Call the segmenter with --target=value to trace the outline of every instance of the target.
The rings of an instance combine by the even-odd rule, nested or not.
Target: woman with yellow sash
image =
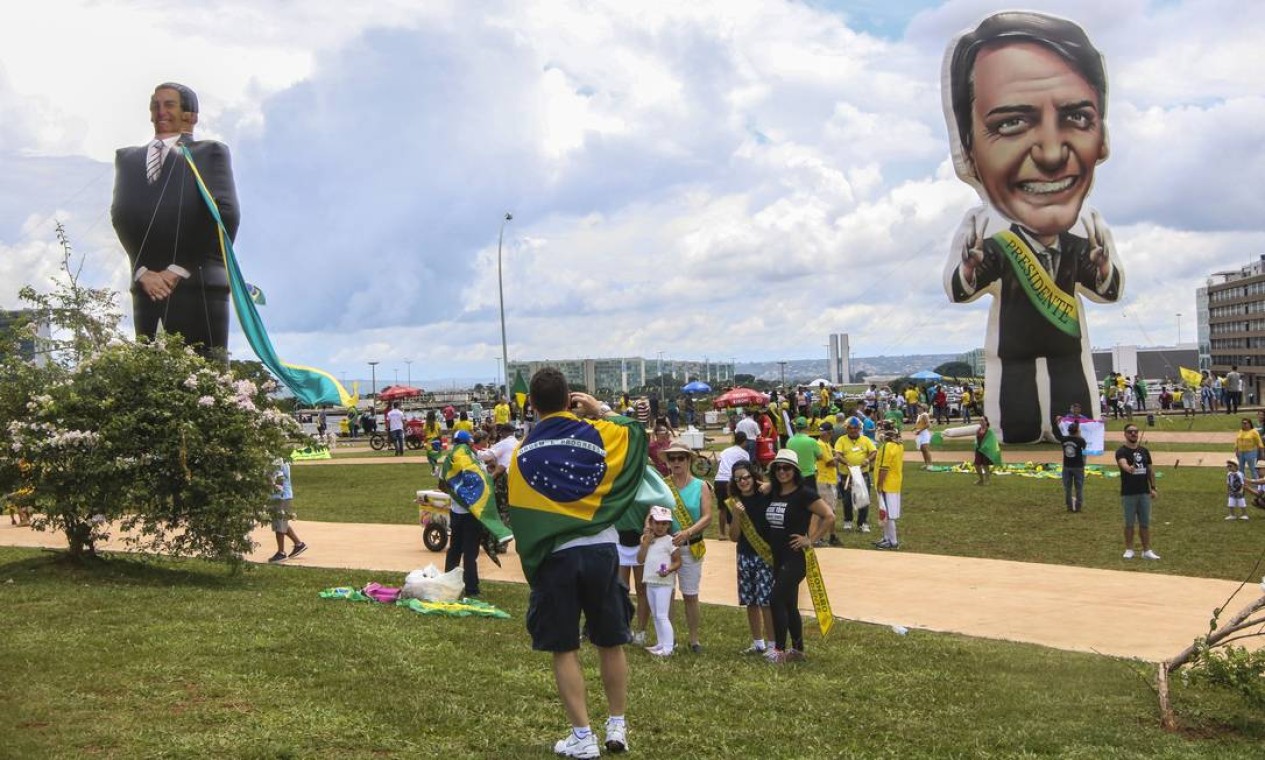
[[[684,602],[691,652],[701,653],[699,591],[702,572],[702,563],[705,552],[704,532],[711,522],[713,514],[713,496],[710,485],[694,477],[690,469],[695,452],[682,442],[676,441],[661,452],[671,471],[666,481],[674,495],[672,534],[674,546],[682,547],[680,567],[677,574],[678,584]]]
[[[805,488],[797,454],[789,449],[782,449],[776,456],[771,465],[773,484],[766,516],[769,525],[770,547],[772,551],[774,582],[771,598],[775,650],[768,656],[776,664],[805,660],[802,622],[798,602],[800,584],[807,576],[807,556],[814,542],[825,537],[834,522],[834,514],[828,504],[818,496],[816,490]],[[787,648],[788,633],[791,647]]]
[[[769,493],[761,493],[761,480],[750,462],[743,461],[734,463],[730,483],[732,496],[727,500],[733,517],[729,527],[730,538],[737,542],[737,568],[739,605],[745,606],[753,644],[742,654],[764,654],[772,649],[773,624],[770,604],[773,584],[772,552],[768,542],[769,528],[766,513],[770,500]]]

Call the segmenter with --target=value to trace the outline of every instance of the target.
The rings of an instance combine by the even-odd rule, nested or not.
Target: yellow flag
[[[1190,387],[1195,388],[1199,387],[1202,379],[1201,374],[1194,370],[1189,369],[1185,367],[1179,367],[1180,374],[1183,382]]]

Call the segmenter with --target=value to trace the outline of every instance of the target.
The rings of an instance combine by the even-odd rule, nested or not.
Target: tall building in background
[[[1240,269],[1217,272],[1210,277],[1206,288],[1208,313],[1207,321],[1210,364],[1209,369],[1222,376],[1236,365],[1245,380],[1244,403],[1252,403],[1261,398],[1261,386],[1265,370],[1265,255]]]
[[[828,371],[827,378],[831,383],[837,384],[850,382],[851,377],[849,337],[847,333],[839,333],[829,335]]]
[[[22,359],[40,366],[46,365],[49,359],[46,352],[47,342],[51,337],[51,330],[48,322],[39,320],[35,311],[31,310],[16,310],[12,311],[0,310],[0,330],[9,330],[21,321],[33,321],[35,325],[34,332],[18,341],[16,348]],[[38,343],[44,343],[43,349]]]
[[[972,374],[976,377],[983,377],[985,370],[986,353],[985,349],[981,347],[958,355],[956,360],[969,364],[972,369]]]
[[[585,388],[588,392],[600,394],[620,393],[645,386],[648,379],[660,378],[660,363],[658,359],[645,359],[641,357],[612,357],[591,359],[553,359],[518,361],[510,361],[508,377],[512,380],[520,372],[526,381],[541,368],[551,366],[560,370],[572,386]],[[732,361],[719,362],[706,359],[702,361],[671,359],[665,357],[662,362],[662,382],[657,385],[667,395],[678,393],[681,386],[692,380],[701,380],[717,387],[732,385],[736,368]]]
[[[1198,288],[1196,292],[1196,310],[1197,320],[1196,327],[1198,346],[1198,369],[1203,370],[1211,369],[1211,350],[1209,308],[1209,287],[1213,284],[1213,280],[1209,278],[1205,287]]]

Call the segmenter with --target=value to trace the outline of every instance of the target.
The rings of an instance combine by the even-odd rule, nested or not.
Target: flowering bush
[[[24,414],[8,423],[6,459],[33,462],[28,484],[34,489],[35,528],[65,531],[72,554],[90,554],[112,526],[122,527],[124,540],[137,549],[235,562],[252,547],[248,533],[266,517],[266,506],[272,490],[272,462],[287,451],[287,438],[298,430],[292,418],[268,406],[267,389],[229,374],[203,359],[176,337],[161,337],[153,343],[114,342],[61,373],[27,401]]]

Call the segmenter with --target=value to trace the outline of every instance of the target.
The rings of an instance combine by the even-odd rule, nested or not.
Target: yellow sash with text
[[[683,532],[689,530],[694,523],[671,476],[663,479],[672,492],[674,499],[673,514]],[[705,542],[701,539],[689,544],[689,551],[696,560],[702,560],[706,552]]]
[[[1025,293],[1038,313],[1059,330],[1072,337],[1080,338],[1079,312],[1076,297],[1062,290],[1045,269],[1027,243],[1022,237],[1010,230],[1003,230],[993,235],[992,239],[1001,247]]]
[[[806,578],[811,598],[821,634],[824,638],[833,627],[834,619],[821,570],[813,549],[810,545],[804,549],[806,565]]]
[[[738,512],[734,509],[734,505],[741,502],[735,497],[729,497],[726,502],[733,514],[739,515],[739,526],[743,536],[765,564],[772,568],[774,563],[771,548],[767,542],[759,534],[750,518],[745,512]]]

